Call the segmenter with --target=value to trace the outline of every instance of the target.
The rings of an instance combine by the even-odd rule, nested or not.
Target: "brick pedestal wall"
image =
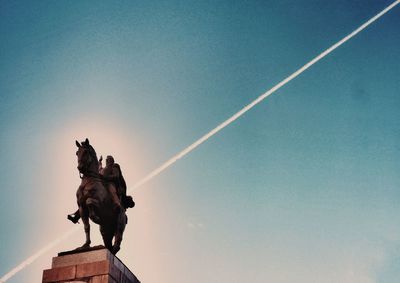
[[[52,261],[52,268],[43,271],[42,283],[68,283],[72,282],[76,283],[80,282],[91,283],[140,283],[134,274],[115,256],[110,253],[106,248],[83,252],[68,254],[54,257]]]

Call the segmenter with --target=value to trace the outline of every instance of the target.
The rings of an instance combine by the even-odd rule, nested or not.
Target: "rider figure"
[[[108,155],[106,159],[106,166],[105,168],[101,168],[99,172],[103,177],[103,181],[104,179],[107,183],[107,187],[111,195],[113,202],[114,209],[117,211],[120,211],[122,207],[121,206],[121,200],[120,202],[121,193],[122,189],[121,188],[120,180],[122,177],[120,166],[114,162],[114,158],[110,155]],[[126,188],[125,186],[125,190],[126,192]]]
[[[119,165],[114,162],[114,158],[109,155],[106,159],[106,167],[102,168],[102,156],[100,157],[99,162],[99,173],[102,177],[109,192],[110,192],[113,203],[114,210],[117,212],[121,211],[122,209],[126,210],[128,207],[132,207],[135,205],[131,196],[126,196],[126,184],[124,179]],[[68,214],[68,219],[74,223],[77,223],[80,218],[79,210],[74,213],[69,215]]]

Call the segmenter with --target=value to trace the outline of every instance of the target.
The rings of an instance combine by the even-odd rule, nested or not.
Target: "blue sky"
[[[151,171],[390,4],[391,1],[303,1],[168,1],[147,2],[50,1],[30,2],[1,1],[0,7],[0,152],[2,159],[0,214],[0,276],[73,226],[64,217],[75,209],[75,191],[79,184],[75,155],[75,139],[89,138],[99,154],[112,154],[121,166],[130,187]],[[143,282],[395,282],[399,280],[400,242],[399,200],[400,138],[399,110],[400,32],[400,8],[396,7],[385,16],[161,174],[132,193],[138,206],[128,212],[129,221],[120,257]],[[17,282],[40,281],[42,269],[50,267],[51,259],[57,252],[77,247],[84,239],[83,228],[8,281]],[[94,228],[95,244],[101,243]]]

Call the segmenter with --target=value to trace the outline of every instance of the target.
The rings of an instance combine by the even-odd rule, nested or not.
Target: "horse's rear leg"
[[[104,245],[109,251],[112,251],[112,242],[113,234],[110,230],[106,229],[102,226],[100,226],[100,231],[103,239]]]
[[[114,244],[112,248],[112,253],[115,255],[120,249],[121,244],[122,240],[123,232],[121,232],[117,231],[115,235],[114,242]]]
[[[114,240],[114,244],[113,246],[112,253],[115,255],[120,249],[121,244],[123,237],[123,235],[125,228],[127,220],[127,216],[126,216],[125,212],[121,212],[118,218],[118,222]]]
[[[81,248],[91,247],[90,246],[91,242],[90,237],[90,228],[89,217],[87,209],[82,209],[84,208],[80,207],[79,210],[83,224],[84,224],[84,229],[86,236],[86,240],[84,244],[83,244]]]

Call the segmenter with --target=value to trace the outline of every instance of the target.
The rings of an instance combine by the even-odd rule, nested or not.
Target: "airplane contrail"
[[[34,254],[26,259],[14,268],[11,270],[1,278],[0,279],[0,283],[3,283],[15,275],[20,271],[29,265],[33,262],[43,254],[60,243],[65,239],[72,235],[75,232],[81,227],[77,226],[68,231],[62,236],[60,238],[56,239],[51,242]]]
[[[159,174],[178,160],[196,148],[217,133],[236,120],[259,103],[302,73],[323,58],[346,42],[359,33],[390,10],[400,3],[400,0],[397,0],[348,35],[324,51],[293,73],[280,82],[246,106],[203,136],[168,160],[163,164],[151,172],[129,190],[131,192]]]
[[[186,155],[217,133],[236,120],[259,103],[298,76],[320,60],[349,40],[366,28],[400,3],[400,0],[397,0],[377,14],[352,32],[336,43],[318,55],[296,71],[284,79],[266,92],[250,103],[226,120],[210,131],[181,151],[144,177],[129,190],[131,193],[134,189],[138,188],[159,174],[180,159]],[[55,240],[22,262],[10,271],[0,278],[0,283],[4,283],[5,282],[16,274],[34,261],[43,254],[78,230],[78,227],[74,227],[61,237]]]

